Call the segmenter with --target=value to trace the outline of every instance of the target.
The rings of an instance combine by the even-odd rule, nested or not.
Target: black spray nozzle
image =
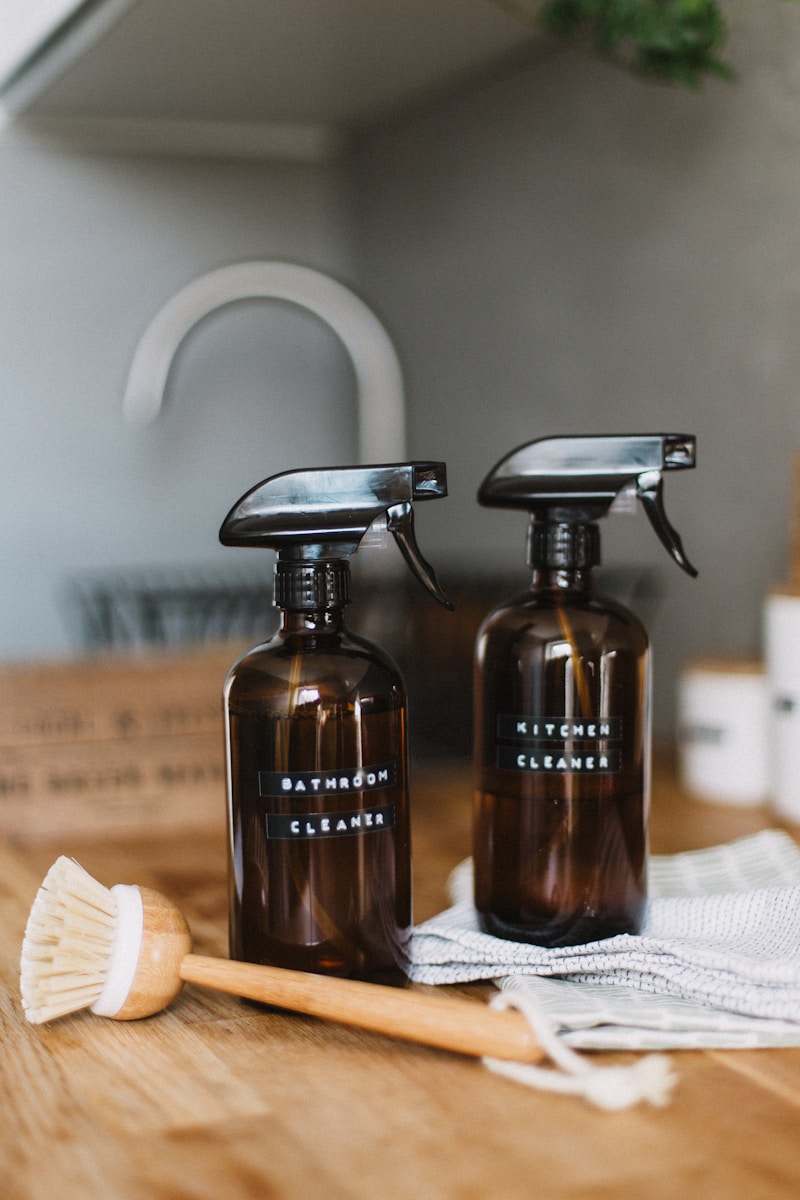
[[[387,530],[392,532],[409,566],[427,589],[444,607],[452,607],[439,585],[432,567],[423,558],[415,539],[412,503],[447,496],[446,467],[442,462],[415,461],[406,463],[286,471],[268,478],[246,493],[233,507],[220,528],[220,539],[226,546],[252,546],[277,550],[281,561],[317,562],[346,559],[355,553],[372,523],[385,516]]]
[[[663,501],[663,471],[695,467],[696,443],[693,435],[679,434],[569,436],[539,439],[515,449],[497,464],[482,483],[478,493],[479,504],[489,506],[524,509],[532,513],[535,521],[567,525],[592,522],[607,514],[615,499],[630,489],[641,502],[655,532],[672,557],[690,576],[698,574],[685,555],[679,535],[667,518]]]

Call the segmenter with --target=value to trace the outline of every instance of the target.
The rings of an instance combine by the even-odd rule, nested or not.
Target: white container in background
[[[771,806],[776,814],[792,822],[800,822],[800,591],[787,589],[772,591],[766,598],[764,620],[765,651],[770,711],[771,771]]]
[[[755,659],[729,657],[694,659],[683,668],[678,687],[678,740],[680,780],[683,787],[698,799],[733,805],[759,805],[767,800],[770,787],[768,721],[768,692],[764,665]]]

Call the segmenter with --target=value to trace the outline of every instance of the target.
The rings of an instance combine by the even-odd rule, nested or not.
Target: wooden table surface
[[[58,853],[72,854],[106,885],[131,881],[160,888],[178,903],[190,921],[198,952],[226,954],[225,833],[221,822],[201,833],[94,839],[76,833],[23,845],[8,839],[0,847],[0,988],[2,1107],[0,1142],[0,1193],[5,1200],[245,1200],[407,1200],[471,1200],[545,1197],[596,1200],[612,1197],[794,1198],[800,1195],[800,1049],[675,1053],[678,1085],[667,1109],[643,1106],[621,1113],[603,1113],[578,1099],[538,1093],[490,1074],[478,1062],[294,1015],[266,1013],[229,998],[187,987],[168,1013],[127,1025],[81,1013],[43,1028],[25,1024],[18,1000],[18,954],[25,918],[43,874]],[[413,804],[417,921],[444,907],[447,872],[469,851],[470,782],[464,763],[416,768]],[[654,784],[652,843],[658,853],[705,846],[757,831],[771,823],[764,811],[723,808],[689,801],[661,769]],[[604,1062],[630,1061],[631,1055],[604,1056]]]

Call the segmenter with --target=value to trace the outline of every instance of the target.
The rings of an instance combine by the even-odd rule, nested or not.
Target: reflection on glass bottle
[[[598,518],[604,516],[619,493],[633,486],[661,540],[684,569],[695,574],[663,510],[661,471],[694,465],[694,440],[685,434],[545,439],[520,448],[496,465],[478,492],[481,503],[530,511],[528,560],[534,574],[530,591],[500,606],[484,620],[476,642],[474,760],[475,790],[474,837],[475,903],[485,930],[499,937],[551,946],[578,944],[638,930],[646,901],[650,755],[650,659],[647,635],[639,620],[623,606],[593,592],[592,569],[601,560]]]
[[[632,613],[590,594],[588,571],[537,571],[531,592],[498,608],[484,623],[478,637],[476,664],[476,806],[474,828],[476,904],[488,931],[503,937],[551,946],[575,944],[638,929],[646,894],[649,745],[649,653],[646,632]]]
[[[394,984],[403,982],[412,912],[405,682],[385,652],[347,631],[342,614],[350,599],[350,558],[376,520],[392,532],[413,571],[440,602],[449,605],[415,542],[411,502],[447,495],[444,463],[412,463],[287,472],[264,481],[239,501],[222,526],[220,538],[227,545],[257,545],[277,550],[274,603],[284,612],[281,630],[268,642],[246,653],[232,668],[225,685],[228,771],[230,950],[235,959]]]
[[[404,685],[396,668],[383,654],[345,632],[339,613],[285,614],[283,628],[270,643],[249,653],[233,668],[226,685],[226,706],[229,718],[231,815],[230,932],[232,957],[318,972],[395,982],[402,978],[412,914]]]

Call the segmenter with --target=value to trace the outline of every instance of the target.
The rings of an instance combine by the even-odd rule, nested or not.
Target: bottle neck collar
[[[585,522],[541,521],[533,513],[528,532],[528,564],[535,572],[540,571],[552,573],[565,572],[586,572],[600,562],[600,532],[597,524]]]
[[[278,558],[275,565],[275,581],[274,602],[276,607],[295,613],[321,614],[339,612],[350,602],[351,596],[349,563],[344,559],[326,560],[286,560]]]

